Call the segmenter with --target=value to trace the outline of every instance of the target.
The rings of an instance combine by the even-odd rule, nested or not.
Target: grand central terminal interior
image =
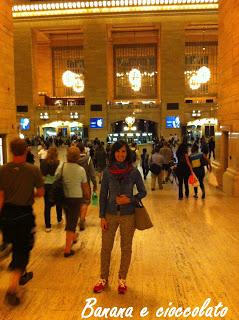
[[[210,160],[216,185],[205,178],[206,199],[194,199],[191,187],[189,197],[178,202],[176,181],[165,183],[162,190],[152,189],[150,172],[144,182],[148,194],[143,201],[152,219],[154,227],[146,231],[136,231],[133,244],[132,259],[127,280],[128,292],[124,295],[118,295],[116,288],[120,251],[120,234],[117,232],[111,258],[111,273],[107,290],[98,296],[91,290],[99,276],[101,239],[101,231],[99,223],[99,206],[91,204],[88,209],[85,231],[79,233],[75,256],[65,259],[62,255],[62,249],[65,239],[64,226],[59,226],[55,220],[55,208],[52,208],[52,229],[49,234],[44,231],[44,203],[42,199],[35,199],[34,210],[37,222],[36,242],[30,258],[29,268],[35,275],[28,285],[20,288],[21,304],[16,308],[9,307],[4,301],[9,275],[7,269],[12,255],[0,256],[0,320],[11,319],[29,320],[40,319],[84,319],[83,310],[87,299],[94,297],[98,300],[94,308],[133,307],[132,319],[141,319],[140,312],[146,306],[150,313],[143,318],[156,320],[157,308],[201,308],[208,297],[212,308],[220,303],[229,309],[221,319],[236,320],[239,315],[238,299],[239,293],[239,261],[238,256],[239,232],[239,103],[239,2],[235,0],[69,0],[5,0],[0,2],[0,84],[0,165],[11,161],[10,142],[16,136],[33,142],[31,148],[36,160],[35,165],[39,167],[38,151],[36,142],[39,136],[44,140],[61,138],[63,145],[58,148],[60,160],[66,161],[67,142],[75,138],[92,143],[96,138],[109,146],[120,140],[137,144],[140,154],[145,147],[150,154],[156,140],[178,138],[173,147],[173,154],[183,140],[190,146],[204,136],[207,142],[211,137],[215,142],[215,155]],[[101,178],[97,176],[97,194],[100,194]],[[96,319],[98,313],[93,313],[87,318]],[[169,320],[169,313],[161,317]],[[139,172],[143,173],[139,162]]]

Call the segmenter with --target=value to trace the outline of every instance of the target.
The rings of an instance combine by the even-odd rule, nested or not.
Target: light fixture
[[[200,117],[201,115],[201,111],[199,110],[193,110],[192,115],[192,117]]]
[[[79,117],[79,116],[78,112],[71,112],[70,114],[70,118],[73,119],[78,119]]]
[[[192,90],[196,90],[200,88],[200,82],[199,82],[197,74],[195,74],[191,76],[189,80],[189,85]]]
[[[43,112],[45,113],[40,113],[40,119],[45,120],[49,119],[49,117],[48,112]]]
[[[135,117],[133,116],[127,116],[125,119],[126,124],[128,125],[129,129],[129,131],[135,122]]]
[[[84,90],[84,78],[83,74],[76,74],[74,82],[72,88],[75,92],[80,93],[82,93]]]
[[[66,71],[62,74],[62,80],[63,84],[67,87],[72,87],[74,85],[75,81],[76,74],[71,71],[68,70]]]
[[[197,76],[199,83],[205,83],[209,81],[211,76],[211,72],[209,68],[205,66],[202,66],[197,72]]]
[[[138,91],[141,89],[141,80],[142,76],[140,70],[136,69],[137,68],[132,68],[129,73],[128,78],[131,85],[132,90],[137,92]]]

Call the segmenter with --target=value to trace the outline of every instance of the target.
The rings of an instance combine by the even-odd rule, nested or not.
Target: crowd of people
[[[51,230],[51,208],[56,205],[57,223],[62,224],[64,211],[65,215],[65,226],[66,238],[63,256],[69,258],[75,254],[73,247],[78,240],[77,227],[81,231],[85,230],[85,222],[92,196],[99,188],[99,214],[102,233],[100,278],[93,289],[96,294],[102,292],[107,286],[110,267],[110,259],[116,231],[119,227],[121,240],[121,260],[119,274],[118,293],[123,294],[127,291],[126,280],[131,260],[132,245],[135,229],[135,207],[146,195],[146,190],[144,182],[151,172],[151,192],[155,191],[158,183],[159,189],[163,189],[163,184],[176,181],[178,185],[178,199],[183,200],[183,183],[185,190],[185,197],[189,198],[189,176],[193,175],[199,184],[194,184],[194,198],[198,199],[198,185],[202,192],[202,200],[206,196],[204,183],[205,167],[211,170],[211,165],[203,138],[200,145],[194,142],[189,155],[188,144],[183,141],[180,145],[178,137],[170,137],[167,142],[162,136],[161,139],[155,139],[153,146],[149,148],[144,147],[140,153],[137,144],[133,142],[130,147],[125,141],[118,141],[105,148],[104,143],[97,138],[90,144],[79,139],[73,139],[67,149],[66,162],[60,161],[57,146],[53,141],[49,146],[39,141],[38,155],[39,159],[39,167],[34,165],[35,161],[29,142],[16,138],[10,144],[13,160],[0,168],[0,226],[3,236],[2,249],[6,248],[8,244],[12,244],[12,259],[9,268],[12,272],[8,289],[5,298],[10,305],[17,305],[21,302],[17,292],[18,285],[25,285],[33,276],[33,272],[27,272],[27,267],[31,250],[34,243],[34,235],[33,231],[35,226],[33,210],[34,197],[44,197],[44,212],[45,230],[48,234]],[[63,195],[60,203],[53,203],[52,196],[56,183],[61,180],[63,187]]]

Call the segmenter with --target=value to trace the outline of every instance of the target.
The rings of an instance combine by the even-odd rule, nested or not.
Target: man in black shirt
[[[10,268],[12,272],[8,289],[5,298],[6,302],[14,306],[18,305],[20,302],[17,292],[18,284],[23,285],[27,283],[33,276],[33,272],[26,272],[26,268],[29,261],[30,251],[32,250],[34,242],[34,236],[35,218],[33,214],[33,209],[34,197],[41,197],[44,195],[43,180],[39,169],[33,165],[26,162],[27,147],[24,140],[17,138],[10,142],[10,148],[13,155],[13,161],[3,165],[0,169],[0,209],[2,229],[5,241],[12,244],[12,260],[10,264]]]

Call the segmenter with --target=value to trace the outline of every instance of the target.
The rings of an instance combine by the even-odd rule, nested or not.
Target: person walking
[[[52,186],[56,179],[55,174],[56,170],[60,163],[59,159],[58,158],[58,151],[56,147],[50,147],[47,152],[47,155],[46,159],[43,159],[40,165],[41,172],[44,177],[45,194],[44,197],[44,211],[45,229],[46,233],[51,231],[51,215],[50,217],[52,204],[50,200],[50,194],[52,190]],[[56,205],[57,220],[58,224],[62,222],[62,207],[58,205]]]
[[[65,204],[64,209],[66,217],[66,225],[65,229],[66,233],[66,242],[64,252],[64,257],[66,258],[71,256],[75,253],[72,249],[72,245],[77,242],[77,237],[76,228],[80,213],[80,209],[83,199],[88,200],[90,199],[90,194],[89,183],[88,185],[85,169],[78,164],[80,157],[80,152],[78,148],[74,146],[67,148],[67,162],[57,168],[55,175],[57,180],[62,174],[64,192],[65,196]]]
[[[193,174],[193,170],[191,166],[188,154],[188,148],[186,144],[182,143],[183,144],[180,144],[177,150],[176,155],[178,162],[177,161],[176,173],[178,180],[178,191],[179,189],[178,199],[181,200],[183,199],[183,184],[184,182],[185,190],[185,195],[187,199],[189,196],[189,188],[188,181],[190,174]]]
[[[107,154],[104,148],[104,143],[102,142],[101,141],[98,145],[98,146],[95,153],[95,157],[96,169],[98,173],[99,177],[99,183],[101,183],[103,170],[106,168],[107,156]]]
[[[209,159],[211,158],[211,154],[213,154],[213,158],[215,161],[215,141],[213,136],[212,135],[209,139],[208,143],[209,151]]]
[[[160,153],[160,147],[158,146],[156,146],[154,152],[151,156],[150,162],[151,180],[151,190],[154,191],[155,189],[156,184],[156,180],[158,180],[159,189],[163,189],[162,180],[162,168],[164,160],[163,156]]]
[[[143,172],[144,179],[145,181],[148,174],[149,170],[149,154],[147,153],[147,149],[145,148],[143,148],[141,156],[141,165]]]
[[[10,149],[14,159],[0,168],[0,202],[1,226],[5,241],[12,244],[12,260],[10,264],[11,270],[11,275],[9,285],[5,297],[5,301],[10,305],[15,306],[20,304],[20,299],[17,293],[18,285],[25,285],[33,276],[33,272],[27,272],[26,269],[29,261],[30,253],[33,247],[34,241],[35,218],[33,212],[34,197],[42,197],[44,194],[44,185],[40,170],[35,166],[26,162],[27,146],[24,140],[17,138],[10,141]]]
[[[203,180],[205,176],[205,172],[203,163],[207,163],[208,170],[211,171],[211,164],[209,159],[201,152],[199,152],[199,148],[197,144],[194,144],[192,147],[191,152],[190,159],[194,174],[195,174],[199,182],[202,193],[202,199],[205,199],[205,188]],[[198,187],[194,187],[194,198],[198,199]]]
[[[132,165],[131,152],[128,144],[124,141],[117,141],[112,146],[109,166],[104,170],[100,194],[100,214],[102,233],[101,262],[101,277],[93,289],[95,293],[100,293],[105,289],[108,283],[111,253],[113,247],[115,235],[118,228],[120,229],[121,255],[121,259],[120,268],[118,276],[119,280],[118,287],[118,293],[123,294],[127,291],[126,280],[127,275],[131,260],[132,248],[132,243],[135,230],[135,217],[134,215],[136,203],[146,196],[146,191],[140,172]],[[133,195],[133,191],[135,184],[138,191],[137,195]]]
[[[159,152],[163,157],[162,173],[162,177],[163,183],[167,182],[169,180],[170,172],[170,162],[172,162],[173,158],[173,153],[171,149],[166,141],[165,140],[162,148],[161,148]]]
[[[86,173],[87,179],[88,184],[90,189],[91,181],[93,185],[93,192],[97,192],[97,185],[95,169],[91,157],[86,154],[84,144],[82,143],[78,143],[77,147],[79,148],[80,152],[80,158],[78,162],[78,164],[84,168]],[[87,213],[88,208],[90,203],[90,200],[83,199],[80,209],[80,220],[79,225],[80,231],[86,230],[85,229],[85,221]],[[90,192],[91,194],[91,189]]]

